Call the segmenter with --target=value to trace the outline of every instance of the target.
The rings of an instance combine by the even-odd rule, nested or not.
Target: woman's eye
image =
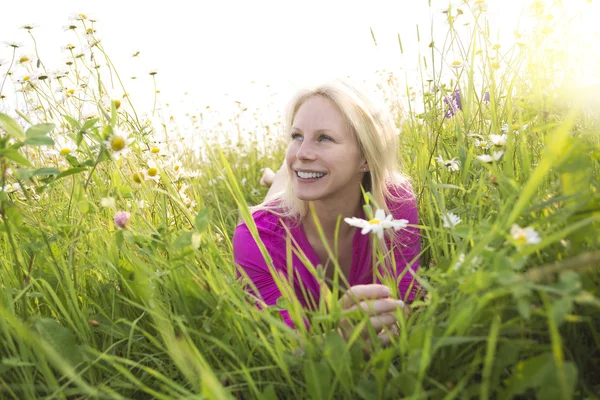
[[[331,141],[332,139],[332,138],[326,135],[321,135],[323,136],[320,136],[318,140],[321,141]]]
[[[290,135],[292,140],[302,140],[302,136],[299,134],[297,133],[293,133]]]

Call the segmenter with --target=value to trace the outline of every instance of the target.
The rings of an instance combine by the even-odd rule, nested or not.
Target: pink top
[[[236,228],[233,238],[234,262],[241,267],[253,282],[259,292],[260,298],[269,306],[274,305],[281,294],[258,247],[245,223],[241,222]],[[418,288],[417,281],[413,283],[413,276],[405,268],[412,261],[410,268],[415,271],[419,268],[420,232],[417,227],[408,227],[397,232],[392,246],[386,234],[386,245],[393,249],[396,266],[395,276],[400,277],[398,287],[402,298],[409,302],[413,300]],[[274,268],[287,278],[286,243],[287,233],[279,217],[268,211],[262,210],[253,214],[259,235],[272,259]],[[352,243],[353,253],[352,262],[348,281],[350,286],[373,283],[373,277],[370,235],[362,235],[359,228],[356,228]],[[317,279],[309,271],[296,254],[292,252],[292,266],[294,273],[294,288],[296,295],[304,308],[312,308],[319,303],[320,289]],[[389,188],[394,198],[387,200],[386,204],[394,219],[405,219],[414,225],[418,224],[418,215],[415,199],[410,186],[405,187],[395,186]],[[301,225],[286,222],[292,237],[292,246],[302,251],[313,266],[320,265],[318,256],[310,244]],[[294,326],[287,311],[281,311],[282,316],[287,325]],[[302,284],[308,296],[304,296]],[[365,214],[361,212],[361,219]]]

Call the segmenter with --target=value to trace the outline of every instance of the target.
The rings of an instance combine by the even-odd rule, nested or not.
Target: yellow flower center
[[[155,154],[160,152],[160,149],[157,147],[155,146],[151,148],[151,153]]]
[[[177,172],[180,168],[180,166],[179,165],[175,165],[174,167],[174,171]]]
[[[512,128],[514,132],[515,131],[518,131],[520,129],[520,125],[518,124],[514,124]]]
[[[124,139],[120,137],[115,137],[111,142],[111,147],[112,151],[117,152],[123,150],[125,147],[125,141]]]
[[[148,176],[154,177],[155,176],[158,174],[158,170],[155,168],[149,168],[147,171]]]
[[[138,172],[139,173],[134,173],[132,178],[135,183],[141,183],[143,178],[142,174]]]
[[[521,244],[525,244],[527,243],[527,239],[524,233],[520,233],[515,239]]]
[[[121,105],[121,101],[118,99],[112,101],[115,103],[115,108],[118,109],[119,109]]]
[[[71,153],[71,149],[69,148],[62,148],[60,151],[60,155],[64,155],[63,156],[68,154]]]
[[[29,77],[31,76],[27,75],[23,77],[22,81],[25,82],[29,80],[31,78]]]
[[[21,58],[20,56],[19,63],[24,63],[30,61],[29,57],[25,56],[22,56]]]
[[[369,224],[373,225],[377,225],[381,223],[381,220],[377,219],[372,219],[368,221],[369,223]]]
[[[69,89],[66,91],[67,93],[66,97],[69,97],[74,94],[75,90],[74,92],[74,89]]]

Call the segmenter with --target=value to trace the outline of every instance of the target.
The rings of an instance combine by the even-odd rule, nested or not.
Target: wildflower
[[[72,149],[68,147],[63,147],[59,152],[59,153],[61,156],[65,156],[71,153],[72,151]]]
[[[509,128],[512,128],[512,130],[515,134],[519,134],[520,131],[525,129],[527,128],[529,124],[520,125],[518,124],[514,124],[510,127],[509,126],[508,124],[505,124],[501,127],[501,131],[505,132],[509,132],[510,129]]]
[[[243,178],[241,181],[241,185],[244,186],[245,186],[246,182],[247,182],[247,178]]]
[[[516,242],[517,247],[528,244],[537,244],[541,242],[541,238],[536,230],[531,227],[522,228],[517,224],[513,224],[511,228],[510,233],[512,237]]]
[[[491,143],[495,146],[503,146],[506,144],[507,136],[506,134],[497,135],[493,134],[490,134],[489,137]]]
[[[483,96],[483,102],[487,104],[489,104],[491,100],[490,97],[490,92],[488,91],[486,91]]]
[[[126,205],[128,209],[136,208],[139,209],[143,209],[146,207],[146,203],[145,200],[141,199],[142,200],[127,201]]]
[[[486,163],[490,163],[493,161],[497,161],[503,156],[504,152],[505,151],[499,151],[497,152],[493,152],[492,155],[486,154],[480,155],[476,157],[481,161]]]
[[[460,93],[457,88],[450,97],[444,97],[443,101],[449,106],[449,110],[446,113],[445,117],[449,119],[456,115],[459,110],[462,111],[462,105]]]
[[[102,207],[107,208],[116,208],[116,200],[112,197],[108,197],[104,198],[101,198],[100,203]]]
[[[17,63],[22,64],[27,63],[32,61],[31,57],[27,55],[21,55],[17,61]]]
[[[119,228],[125,228],[126,224],[129,222],[130,218],[130,212],[120,211],[116,213],[114,217],[114,221],[115,225]]]
[[[19,48],[23,46],[23,43],[19,42],[12,41],[8,42],[3,42],[9,47],[15,48],[13,49]]]
[[[482,149],[488,149],[489,147],[489,145],[487,141],[485,140],[476,139],[475,142],[475,146]]]
[[[397,230],[406,228],[408,221],[404,219],[394,220],[392,215],[390,214],[386,216],[384,210],[378,209],[375,214],[373,219],[367,220],[354,217],[350,218],[345,218],[344,221],[350,225],[355,227],[362,228],[361,234],[366,234],[370,232],[377,234],[378,238],[383,238],[384,229],[392,228],[397,231]]]
[[[442,215],[443,227],[446,228],[452,228],[462,222],[461,218],[456,215],[456,214],[449,212],[444,215]]]
[[[112,133],[104,143],[106,148],[111,152],[111,155],[117,159],[125,155],[130,151],[129,147],[133,141],[129,136],[127,132],[122,131],[115,128]]]
[[[149,75],[154,76],[159,72],[155,69],[149,71]]]
[[[463,62],[459,60],[456,60],[451,63],[451,67],[456,69],[460,68],[463,64]]]
[[[35,28],[36,27],[38,26],[34,24],[25,24],[21,26],[21,28],[29,31]]]
[[[464,263],[465,259],[465,254],[463,253],[462,252],[459,256],[457,261],[453,267],[453,270],[457,271],[459,267]]]
[[[144,178],[144,174],[141,172],[137,172],[132,175],[132,180],[136,183],[141,183]]]
[[[258,196],[260,195],[260,191],[258,189],[254,188],[251,191],[251,195],[254,196]]]
[[[460,161],[456,159],[456,157],[453,158],[449,160],[445,160],[440,156],[438,156],[434,159],[446,167],[448,171],[459,171],[460,169]]]
[[[158,183],[160,179],[160,175],[159,170],[157,165],[154,161],[150,160],[148,162],[148,168],[143,171],[145,180],[152,180]]]

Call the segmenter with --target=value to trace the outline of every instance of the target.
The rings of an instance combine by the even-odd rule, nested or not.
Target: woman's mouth
[[[314,181],[319,179],[325,176],[326,174],[327,173],[318,172],[314,172],[296,171],[296,174],[300,179],[305,180]]]

